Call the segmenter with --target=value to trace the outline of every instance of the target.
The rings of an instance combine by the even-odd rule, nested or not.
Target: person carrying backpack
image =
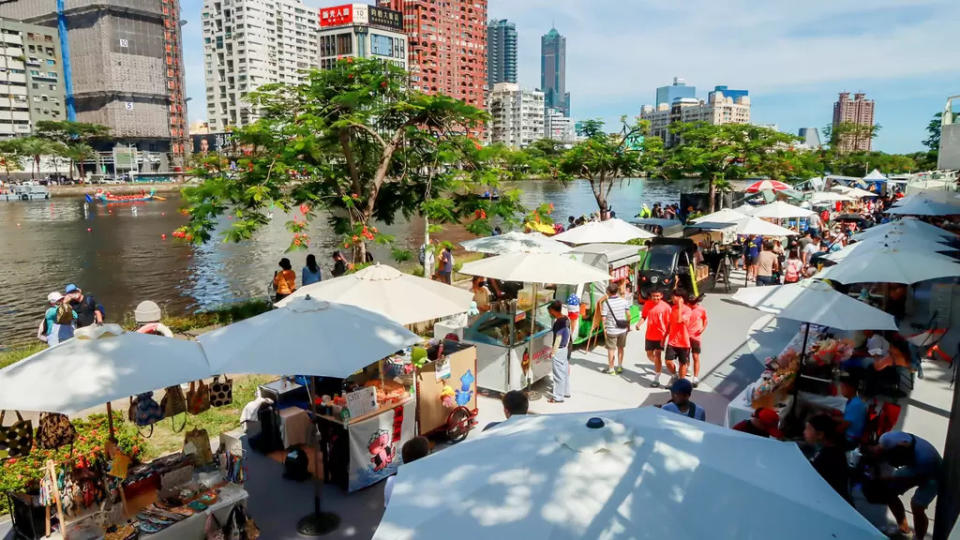
[[[37,337],[40,341],[47,342],[48,337],[51,333],[56,322],[57,307],[63,297],[59,292],[55,291],[48,294],[48,306],[45,311],[44,316],[38,328]]]
[[[671,388],[671,400],[662,406],[662,410],[684,415],[692,419],[705,422],[705,412],[703,408],[697,405],[689,399],[693,390],[692,384],[688,379],[680,378],[675,381]]]
[[[47,344],[51,347],[71,338],[74,336],[74,331],[77,326],[78,316],[71,303],[71,295],[65,295],[60,297],[55,306],[50,307],[45,314],[47,322],[50,326],[49,333],[46,337]],[[47,297],[52,300],[53,296],[52,294]]]
[[[73,309],[75,328],[81,328],[95,324],[99,325],[103,323],[104,315],[104,308],[96,300],[92,295],[85,295],[81,289],[74,284],[68,284],[65,289],[65,300],[69,302]]]
[[[801,279],[803,268],[803,262],[800,257],[798,249],[795,248],[790,250],[788,257],[783,265],[784,282],[785,284],[796,283]]]

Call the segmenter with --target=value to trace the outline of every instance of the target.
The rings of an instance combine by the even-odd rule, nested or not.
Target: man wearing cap
[[[756,410],[750,418],[742,421],[733,426],[732,429],[738,431],[762,437],[769,438],[782,439],[783,435],[779,428],[780,419],[778,414],[773,408],[761,408]]]
[[[77,315],[76,320],[77,329],[95,324],[103,324],[104,308],[90,295],[84,295],[81,289],[74,284],[68,284],[65,289],[65,296],[73,307]]]
[[[693,390],[692,383],[686,379],[680,378],[675,381],[671,387],[671,400],[662,406],[662,410],[671,412],[683,415],[693,419],[705,422],[705,412],[703,408],[698,406],[689,399]]]
[[[874,454],[895,468],[892,476],[879,478],[884,488],[883,495],[898,524],[899,530],[904,533],[910,533],[904,506],[899,496],[913,487],[917,488],[911,500],[911,507],[914,523],[914,538],[924,538],[928,527],[928,519],[925,512],[937,494],[942,473],[942,458],[934,446],[924,439],[902,431],[892,431],[882,435],[879,439],[879,444],[871,450]]]

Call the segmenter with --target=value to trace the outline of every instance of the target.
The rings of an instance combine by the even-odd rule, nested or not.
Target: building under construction
[[[77,121],[101,124],[110,128],[112,141],[98,150],[109,152],[115,144],[138,149],[136,173],[156,173],[181,170],[186,156],[188,135],[186,122],[179,0],[10,0],[0,5],[0,16],[39,25],[60,28],[64,69],[68,117]],[[120,172],[109,163],[100,173]]]

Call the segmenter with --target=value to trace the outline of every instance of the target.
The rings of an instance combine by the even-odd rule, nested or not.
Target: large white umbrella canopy
[[[694,223],[738,223],[747,219],[750,216],[736,209],[725,208],[718,211],[690,220]],[[755,211],[752,207],[750,211]]]
[[[819,476],[795,444],[753,436],[651,407],[606,412],[516,416],[473,439],[400,467],[388,506],[373,537],[377,540],[447,540],[454,526],[457,539],[588,540],[742,538],[770,538],[775,537],[844,539],[885,538]],[[596,429],[585,426],[590,417],[602,418],[604,425]]]
[[[283,308],[297,299],[309,295],[315,299],[351,305],[376,312],[404,325],[466,312],[470,307],[473,297],[469,291],[443,283],[403,273],[390,266],[375,264],[354,273],[304,286],[276,304]]]
[[[571,250],[570,246],[537,232],[526,233],[515,231],[499,235],[477,238],[459,243],[462,247],[468,251],[495,255],[507,253],[525,252],[530,253],[565,253]]]
[[[0,370],[0,410],[18,410],[52,412],[71,414],[118,399],[210,376],[214,373],[201,347],[197,342],[125,331],[117,325],[110,324],[100,327],[91,327],[77,330],[75,337]]]
[[[573,244],[606,243],[625,243],[631,240],[653,238],[657,236],[618,218],[613,218],[604,221],[590,222],[570,229],[551,238],[554,240]]]
[[[759,218],[774,218],[778,219],[795,218],[806,218],[816,213],[814,212],[779,200],[760,207],[754,212],[753,216]]]
[[[899,220],[890,222],[872,227],[854,235],[853,238],[858,240],[875,237],[880,237],[891,234],[898,234],[913,238],[936,239],[957,239],[956,235],[944,229],[912,217],[905,217]]]
[[[855,257],[848,257],[836,265],[823,270],[814,277],[828,279],[842,283],[895,283],[910,284],[922,281],[947,277],[960,276],[960,264],[950,257],[937,253],[903,249],[890,246],[879,247],[864,250]]]
[[[282,308],[272,310],[201,335],[198,340],[204,348],[213,370],[218,373],[240,373],[345,377],[370,364],[418,342],[420,338],[398,323],[380,314],[354,306],[334,303],[306,296],[295,299]]]
[[[874,169],[874,170],[870,172],[867,176],[863,177],[863,180],[868,181],[886,181],[887,177],[881,173],[880,173],[878,169]]]
[[[838,201],[853,201],[854,198],[843,194],[831,191],[822,191],[818,192],[814,192],[811,197],[811,203],[816,204],[821,204],[830,203]]]
[[[783,285],[742,288],[733,295],[733,300],[779,317],[834,328],[840,330],[896,330],[897,326],[892,315],[837,291],[825,282],[807,279],[797,283]]]
[[[889,209],[886,213],[897,215],[918,215],[935,216],[960,214],[960,202],[949,192],[939,192],[923,191],[918,193],[906,196]]]
[[[744,215],[749,216],[753,215],[756,211],[758,207],[747,203],[745,203],[732,209]]]
[[[747,235],[776,236],[794,236],[799,234],[797,232],[763,220],[756,217],[751,217],[736,224],[736,234]]]
[[[577,284],[610,280],[609,274],[605,271],[572,258],[566,255],[529,253],[513,253],[483,259],[464,264],[459,273],[508,281],[531,283]]]
[[[849,197],[859,199],[873,197],[879,197],[879,194],[856,187],[840,186],[833,187],[832,189]]]
[[[828,254],[823,258],[835,262],[840,262],[853,255],[861,255],[868,251],[887,247],[904,251],[918,251],[924,253],[953,251],[957,249],[940,242],[936,239],[922,238],[909,238],[901,234],[890,234],[881,236],[873,236],[845,246],[840,250]]]

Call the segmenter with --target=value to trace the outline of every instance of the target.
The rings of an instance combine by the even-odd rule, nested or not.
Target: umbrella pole
[[[108,423],[109,438],[108,440],[115,443],[117,442],[112,414],[112,405],[109,400],[106,404],[106,408]]]
[[[530,333],[528,337],[528,355],[529,359],[527,384],[525,389],[529,400],[536,400],[540,398],[540,393],[531,389],[533,378],[532,373],[534,361],[534,346],[533,339],[536,329],[537,306],[538,300],[538,283],[532,283],[532,299]]]
[[[297,530],[300,535],[307,536],[320,536],[330,533],[338,528],[340,521],[340,516],[334,513],[322,512],[321,507],[322,492],[321,479],[317,474],[320,467],[321,456],[320,449],[319,420],[317,404],[309,384],[307,389],[313,415],[314,470],[313,474],[314,486],[314,512],[302,518],[297,522]],[[311,378],[311,382],[315,384],[315,378]]]

